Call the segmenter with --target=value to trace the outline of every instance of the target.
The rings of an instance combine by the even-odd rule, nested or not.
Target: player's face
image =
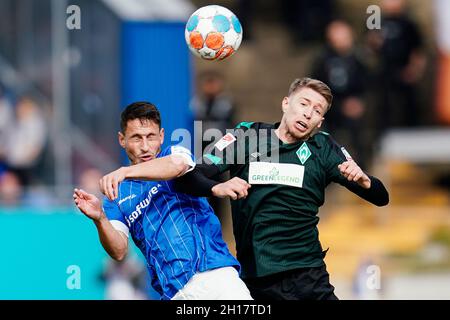
[[[154,159],[160,151],[164,140],[164,129],[160,129],[157,123],[147,120],[134,119],[127,122],[127,126],[124,134],[119,131],[119,143],[125,150],[132,164],[137,164]]]
[[[325,98],[321,94],[310,88],[301,88],[289,97],[285,97],[282,102],[282,107],[284,114],[284,118],[288,132],[296,139],[301,140],[309,138],[315,129],[320,128],[324,119],[328,104]]]

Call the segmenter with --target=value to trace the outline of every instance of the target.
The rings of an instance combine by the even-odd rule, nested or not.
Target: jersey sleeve
[[[338,165],[344,162],[352,159],[350,155],[345,148],[339,145],[330,137],[326,143],[325,147],[324,145],[325,164],[327,172],[327,176],[329,180],[340,184],[355,194],[373,204],[379,206],[383,206],[389,204],[389,196],[388,192],[381,181],[375,177],[368,175],[371,181],[371,186],[368,190],[362,187],[353,181],[349,181],[339,172]]]
[[[207,147],[203,155],[203,163],[217,166],[220,173],[230,170],[235,165],[245,164],[247,160],[246,141],[251,133],[251,128],[254,123],[252,122],[241,122],[232,130],[228,132],[212,145]]]
[[[350,155],[343,146],[340,146],[332,137],[325,133],[317,133],[322,136],[321,143],[324,150],[323,153],[324,157],[323,158],[324,166],[329,180],[340,184],[344,184],[348,180],[339,172],[338,165],[344,162],[352,159]]]
[[[106,216],[111,223],[114,228],[115,229],[122,232],[128,237],[129,237],[129,228],[128,223],[126,219],[120,209],[118,205],[115,201],[112,201],[105,197],[103,203],[103,209],[105,213]]]
[[[186,172],[186,173],[193,170],[194,169],[196,165],[194,157],[190,150],[180,145],[176,145],[174,146],[170,146],[165,149],[160,156],[178,155],[182,157],[184,161],[189,167],[189,168]]]

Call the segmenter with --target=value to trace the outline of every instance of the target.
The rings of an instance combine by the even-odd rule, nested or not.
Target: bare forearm
[[[121,235],[120,232],[115,229],[114,228],[111,223],[105,216],[99,219],[94,221],[98,232],[100,241],[102,245],[105,250],[113,259],[121,261],[126,256],[128,248],[128,243],[124,236]]]
[[[183,159],[175,156],[169,156],[155,159],[135,165],[124,168],[125,172],[126,178],[130,179],[153,180],[157,181],[164,180],[171,180],[176,178],[183,174],[187,170],[187,165],[183,161]]]

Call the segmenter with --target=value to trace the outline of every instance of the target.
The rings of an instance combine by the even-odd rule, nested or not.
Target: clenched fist
[[[353,181],[357,183],[362,187],[366,189],[369,189],[371,185],[371,180],[357,164],[354,160],[350,160],[342,163],[343,164],[338,165],[338,168],[343,176],[347,178],[348,181]]]
[[[244,180],[237,177],[235,177],[225,182],[216,185],[212,188],[212,192],[214,196],[221,198],[229,197],[233,200],[244,198],[248,196],[248,189],[252,186]]]

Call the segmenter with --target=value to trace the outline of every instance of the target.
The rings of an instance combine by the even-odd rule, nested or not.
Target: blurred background
[[[128,103],[138,100],[152,101],[161,110],[167,143],[179,141],[170,134],[179,127],[193,132],[193,120],[202,120],[204,130],[209,127],[224,129],[243,121],[277,122],[281,117],[281,102],[294,78],[309,76],[325,81],[332,88],[335,98],[331,111],[327,114],[325,126],[366,171],[381,178],[390,192],[391,205],[381,208],[373,207],[339,186],[329,186],[325,206],[320,209],[319,233],[323,248],[330,248],[325,261],[340,299],[450,299],[450,21],[443,16],[450,11],[450,2],[445,0],[276,0],[259,1],[243,0],[215,1],[235,12],[243,25],[244,39],[238,52],[227,60],[220,62],[203,61],[189,53],[184,40],[184,25],[196,8],[212,3],[199,0],[0,0],[0,215],[2,254],[0,269],[0,299],[153,299],[159,297],[149,288],[144,261],[135,248],[124,263],[115,263],[107,257],[99,243],[94,225],[76,210],[71,201],[74,185],[97,194],[98,178],[128,162],[117,142],[120,112]],[[225,201],[212,201],[223,226],[224,237],[234,253],[229,204]],[[378,9],[381,17],[379,30],[373,22]],[[192,149],[202,147],[194,143]]]

